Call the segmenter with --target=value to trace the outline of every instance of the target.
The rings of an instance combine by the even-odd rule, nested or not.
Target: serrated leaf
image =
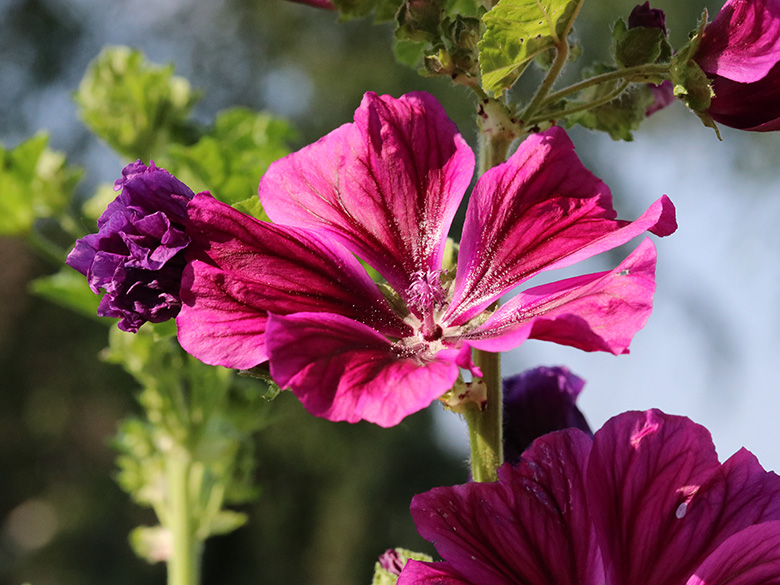
[[[562,41],[579,9],[582,0],[500,0],[494,8],[484,15],[485,33],[479,44],[479,57],[483,88],[498,95],[513,85],[534,58]]]
[[[61,306],[65,307],[87,317],[97,319],[109,325],[110,321],[97,317],[96,313],[100,298],[92,292],[83,276],[67,266],[55,274],[35,279],[29,283],[29,291]]]

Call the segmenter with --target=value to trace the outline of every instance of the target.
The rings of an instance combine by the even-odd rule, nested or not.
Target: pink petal
[[[445,563],[435,562],[434,563],[408,560],[398,579],[397,585],[474,585],[469,582],[464,580]]]
[[[660,236],[668,235],[676,229],[673,206],[665,196],[658,200],[638,219],[632,222],[616,220],[609,188],[584,167],[575,154],[573,144],[562,128],[554,127],[544,133],[530,135],[508,161],[490,170],[479,179],[469,203],[460,249],[454,297],[446,319],[455,324],[463,324],[511,289],[540,271],[565,267],[622,244],[648,230]]]
[[[587,351],[606,351],[616,354],[626,353],[633,336],[644,326],[651,312],[654,291],[655,247],[647,238],[615,270],[572,278],[530,289],[517,295],[496,311],[484,324],[465,335],[464,339],[475,348],[493,352],[506,351],[519,345],[529,338],[544,340],[575,347]]]
[[[741,531],[724,542],[713,554],[709,556],[688,581],[686,585],[780,585],[780,522],[774,521],[751,527]]]
[[[741,83],[751,83],[764,78],[774,65],[780,62],[780,2],[776,0],[728,0],[709,26],[708,25],[694,59],[709,76],[717,75]]]
[[[464,580],[475,585],[497,585],[522,583],[528,585],[602,585],[603,570],[585,497],[583,475],[592,440],[579,430],[570,429],[539,438],[524,455],[523,460],[516,468],[505,464],[499,471],[499,481],[495,483],[476,483],[435,489],[414,497],[411,509],[418,530],[423,537],[432,542],[452,573],[462,575]]]
[[[700,523],[692,512],[697,505],[696,491],[717,472],[719,465],[709,431],[683,417],[667,415],[655,409],[645,413],[635,412],[624,413],[610,420],[595,435],[589,463],[587,482],[588,496],[604,560],[608,585],[677,585],[684,583],[698,565],[710,537],[707,526]]]
[[[337,314],[303,312],[287,316],[271,315],[267,329],[267,339],[272,377],[281,386],[292,390],[311,413],[329,420],[354,422],[365,420],[387,427],[397,424],[406,416],[424,408],[451,388],[459,373],[455,360],[456,350],[446,350],[427,360],[415,355],[403,356],[403,351],[372,328]]]
[[[268,312],[283,314],[301,311],[337,312],[349,317],[359,319],[388,335],[399,336],[409,333],[409,328],[394,314],[376,286],[353,256],[341,247],[301,230],[258,221],[207,195],[197,195],[187,208],[191,221],[200,232],[195,234],[195,247],[203,250],[201,258],[191,261],[182,283],[183,306],[177,320],[180,343],[188,352],[207,363],[236,368],[249,368],[267,359],[264,334]]]
[[[440,269],[446,235],[454,214],[471,180],[474,166],[473,154],[435,98],[423,92],[410,93],[398,99],[368,92],[356,113],[354,123],[343,125],[317,142],[272,164],[260,182],[259,194],[267,214],[274,222],[325,230],[348,248],[376,268],[402,296],[411,283],[410,274]]]

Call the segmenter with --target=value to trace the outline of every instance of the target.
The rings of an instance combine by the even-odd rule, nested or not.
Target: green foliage
[[[75,95],[82,119],[92,132],[104,140],[119,153],[128,158],[148,160],[170,143],[191,143],[197,136],[196,128],[188,120],[191,109],[198,97],[191,89],[189,82],[185,79],[174,75],[172,66],[160,66],[148,63],[141,52],[125,47],[108,47],[92,62]]]
[[[81,170],[67,166],[64,154],[48,149],[48,134],[39,133],[8,151],[0,144],[0,235],[13,236],[25,236],[31,233],[35,219],[56,217],[64,212],[70,201],[75,187],[82,175]]]
[[[255,462],[251,434],[269,423],[267,403],[259,383],[237,378],[231,370],[205,365],[182,351],[166,326],[160,328],[144,326],[137,334],[129,334],[112,327],[110,345],[103,357],[108,361],[119,364],[139,382],[143,389],[138,398],[146,413],[145,418],[131,417],[122,423],[114,445],[120,451],[118,481],[137,503],[154,508],[162,527],[140,527],[130,537],[136,551],[150,561],[161,560],[158,556],[172,517],[172,471],[185,467],[190,504],[189,521],[198,539],[204,540],[211,535],[228,533],[246,522],[245,515],[223,509],[223,505],[249,502],[258,495],[252,481]]]
[[[196,143],[190,146],[174,144],[169,147],[164,158],[166,168],[196,192],[208,190],[217,198],[230,204],[235,204],[246,200],[257,199],[257,187],[259,179],[271,163],[289,153],[287,145],[295,136],[291,127],[285,122],[268,114],[255,112],[244,108],[237,107],[219,113],[213,127]],[[255,209],[253,215],[262,210]]]
[[[479,44],[479,62],[482,74],[482,82],[484,90],[493,92],[498,96],[516,82],[532,60],[562,42],[578,11],[582,0],[500,0],[496,6],[483,17],[486,30]]]
[[[90,289],[84,276],[69,267],[64,267],[57,273],[35,279],[29,285],[30,292],[84,316],[106,322],[104,319],[97,317],[96,312],[100,300]]]
[[[395,585],[399,576],[385,570],[378,561],[375,565],[375,572],[371,585]],[[414,552],[403,548],[395,548],[394,551],[398,554],[400,563],[403,567],[409,559],[420,561],[429,562],[433,561],[433,558],[427,554]]]

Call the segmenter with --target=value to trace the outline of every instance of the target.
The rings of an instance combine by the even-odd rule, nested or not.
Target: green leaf
[[[296,136],[289,124],[268,114],[237,107],[218,113],[214,127],[192,146],[172,145],[166,154],[166,168],[196,192],[208,190],[217,198],[230,204],[242,202],[257,196],[258,181],[271,163],[289,153],[288,143]]]
[[[223,510],[214,516],[209,525],[208,529],[209,535],[222,535],[227,534],[246,524],[248,518],[246,514],[241,513],[229,510]]]
[[[654,100],[651,90],[645,85],[637,84],[612,101],[599,107],[569,116],[564,122],[569,126],[576,123],[590,129],[607,132],[613,140],[621,140],[629,141],[633,139],[632,131],[636,130],[646,118],[646,112]]]
[[[29,290],[33,293],[42,297],[54,303],[65,307],[90,318],[97,319],[107,324],[114,322],[97,316],[96,313],[100,298],[91,291],[84,276],[69,267],[65,267],[55,274],[35,279],[29,283]]]
[[[39,218],[56,217],[62,213],[70,202],[76,185],[83,174],[80,169],[68,167],[64,155],[48,148],[48,134],[39,133],[8,151],[0,144],[0,235],[25,236],[31,231],[35,220]]]
[[[398,39],[396,38],[393,44],[393,49],[395,58],[398,63],[414,68],[419,66],[428,45],[426,42],[418,42]]]
[[[173,75],[173,66],[160,66],[147,62],[141,52],[125,47],[108,47],[90,65],[75,96],[82,119],[89,128],[119,153],[132,159],[140,158],[146,161],[155,156],[170,142],[189,143],[198,136],[193,124],[188,120],[191,109],[198,97],[186,79]]]
[[[531,61],[537,56],[563,42],[579,9],[582,0],[500,0],[497,5],[482,17],[486,27],[485,33],[479,44],[479,59],[482,76],[482,85],[485,90],[494,92],[497,96],[514,84]]]

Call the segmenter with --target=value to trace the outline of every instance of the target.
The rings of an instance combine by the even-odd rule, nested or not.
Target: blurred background
[[[780,136],[741,133],[722,128],[723,143],[678,103],[650,118],[630,143],[615,143],[606,135],[575,129],[571,134],[586,165],[612,187],[620,217],[632,220],[664,192],[678,207],[679,232],[660,241],[655,312],[627,356],[596,355],[531,341],[505,358],[506,376],[539,365],[565,365],[588,381],[579,404],[594,429],[620,411],[653,407],[692,418],[710,428],[722,459],[744,445],[768,468],[780,469],[778,377],[772,369],[780,356]],[[0,142],[9,149],[41,129],[50,131],[52,146],[86,171],[78,192],[88,198],[99,184],[115,180],[125,163],[83,127],[71,98],[89,62],[108,44],[138,47],[155,63],[169,63],[203,93],[194,117],[207,125],[220,109],[240,105],[286,117],[298,131],[295,148],[313,141],[350,118],[365,91],[398,94],[422,88],[437,95],[470,143],[474,143],[472,96],[440,79],[427,79],[395,63],[390,49],[392,29],[363,20],[340,24],[335,14],[277,0],[0,0]],[[56,270],[18,239],[2,238],[0,252],[0,584],[65,585],[165,583],[164,569],[136,558],[127,544],[127,533],[136,525],[153,522],[152,513],[131,503],[113,480],[115,455],[110,445],[119,419],[136,410],[136,383],[117,367],[97,359],[106,342],[106,328],[26,293],[30,279]],[[394,428],[329,423],[308,416],[293,397],[284,394],[270,405],[277,422],[257,435],[259,501],[244,507],[250,523],[231,535],[209,540],[204,561],[204,584],[294,583],[349,585],[370,582],[375,559],[386,548],[396,546],[431,551],[415,531],[407,510],[413,493],[466,480],[467,435],[456,417],[436,404]],[[576,31],[586,50],[580,63],[606,57],[611,22],[635,6],[628,0],[586,2]],[[665,9],[673,46],[681,45],[701,14],[699,2],[657,1],[653,7]],[[550,278],[611,268],[629,251],[630,246]],[[721,2],[706,2],[713,15]]]

